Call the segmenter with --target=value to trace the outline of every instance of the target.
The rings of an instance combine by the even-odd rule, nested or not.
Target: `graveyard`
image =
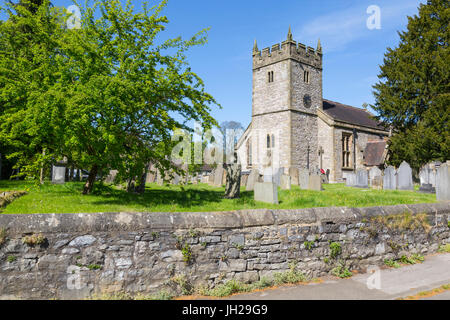
[[[27,194],[15,200],[1,211],[2,214],[55,213],[124,212],[198,212],[225,211],[245,209],[293,209],[336,206],[361,207],[404,204],[427,203],[436,202],[436,194],[418,192],[413,190],[388,190],[364,189],[353,187],[347,187],[343,184],[323,184],[323,191],[305,190],[293,184],[289,191],[278,188],[278,204],[271,204],[254,200],[254,191],[246,191],[245,186],[241,187],[240,199],[223,199],[224,187],[215,187],[204,183],[184,185],[165,185],[161,186],[155,183],[146,184],[146,192],[142,195],[131,194],[111,185],[99,186],[98,193],[87,196],[79,194],[83,184],[79,182],[70,182],[63,184],[55,184],[47,183],[42,186],[35,186],[32,182],[20,181],[0,181],[0,192],[17,190],[27,192]]]

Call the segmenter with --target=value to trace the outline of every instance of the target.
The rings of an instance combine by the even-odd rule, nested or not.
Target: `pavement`
[[[347,279],[340,279],[335,277],[331,277],[322,278],[322,282],[278,287],[277,288],[254,292],[234,295],[225,299],[230,300],[334,300],[338,299],[343,300],[388,300],[402,298],[415,295],[420,292],[427,291],[438,288],[443,285],[450,284],[450,253],[445,253],[426,256],[424,262],[419,264],[404,266],[396,269],[392,268],[382,269],[375,268],[368,271],[375,271],[362,274],[357,274]],[[450,300],[450,291],[448,290],[441,293],[421,299],[426,300],[435,300],[437,299]]]

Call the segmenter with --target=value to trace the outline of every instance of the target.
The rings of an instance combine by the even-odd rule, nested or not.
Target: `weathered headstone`
[[[382,187],[382,171],[377,167],[372,167],[369,171],[369,184],[371,188],[377,189],[381,189]]]
[[[326,174],[322,174],[321,172],[320,176],[322,185],[323,184],[328,184],[329,182],[328,183],[328,178]]]
[[[428,164],[421,168],[421,169],[419,173],[420,185],[419,191],[421,192],[430,193],[435,193],[435,188],[434,186],[436,182],[435,179],[435,174],[433,177],[433,184],[431,180],[432,179],[433,171]]]
[[[347,173],[346,178],[346,186],[348,186],[352,187],[356,185],[356,174],[352,172],[351,173]]]
[[[291,176],[287,175],[281,175],[280,184],[281,189],[286,190],[290,190],[291,188]]]
[[[263,182],[273,182],[273,171],[272,167],[267,167],[263,169]]]
[[[155,171],[151,170],[150,169],[147,173],[146,179],[146,183],[154,183],[156,181],[156,177],[157,175]]]
[[[254,200],[273,204],[278,204],[278,189],[276,184],[271,182],[256,182],[254,186]]]
[[[440,166],[437,170],[436,183],[436,196],[437,200],[441,201],[446,200],[450,200],[450,166],[448,162],[441,165]]]
[[[281,182],[281,177],[284,173],[284,168],[274,168],[273,171],[273,182],[278,186],[280,186]]]
[[[259,182],[259,173],[256,169],[252,169],[250,173],[247,180],[246,189],[247,191],[251,191],[254,190],[254,186],[256,182]]]
[[[118,171],[119,170],[110,170],[108,175],[105,178],[104,182],[107,183],[113,183],[117,175]]]
[[[355,186],[357,187],[364,188],[368,188],[368,174],[366,169],[358,169],[356,173],[356,182]]]
[[[213,185],[217,187],[221,187],[222,186],[223,180],[224,170],[222,166],[218,165],[214,172],[214,180]]]
[[[164,179],[160,170],[157,170],[157,184],[161,186],[164,184]]]
[[[307,169],[303,168],[299,170],[299,185],[301,189],[308,189],[309,181],[309,172]]]
[[[209,181],[209,177],[208,175],[204,175],[202,176],[201,177],[201,183],[208,183]]]
[[[394,167],[392,166],[388,166],[388,167],[384,169],[383,182],[383,189],[388,190],[396,190],[397,188],[397,184],[396,171]]]
[[[320,191],[322,190],[322,181],[320,175],[315,174],[311,174],[309,177],[308,188],[309,190]]]
[[[63,184],[65,183],[66,167],[63,165],[53,165],[52,168],[52,183],[57,184]]]
[[[294,185],[299,185],[299,172],[298,168],[294,167],[290,167],[289,170],[289,175],[291,178],[291,184]]]
[[[241,174],[241,186],[246,186],[247,184],[248,179],[249,175],[250,174]]]
[[[209,173],[208,178],[208,184],[212,185],[214,184],[215,170],[213,170]]]
[[[403,161],[399,167],[397,171],[397,189],[402,190],[414,190],[414,188],[412,178],[412,172],[411,168],[407,162]]]

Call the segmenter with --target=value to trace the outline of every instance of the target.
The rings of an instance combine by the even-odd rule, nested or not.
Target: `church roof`
[[[323,99],[323,111],[335,120],[344,122],[356,125],[368,127],[373,128],[380,130],[387,130],[380,123],[373,119],[373,115],[366,110],[346,105],[336,102],[329,100]]]
[[[366,145],[366,147],[364,151],[364,164],[367,166],[378,166],[384,163],[386,154],[385,153],[386,145],[386,141],[384,140],[381,140],[377,141],[368,141]]]

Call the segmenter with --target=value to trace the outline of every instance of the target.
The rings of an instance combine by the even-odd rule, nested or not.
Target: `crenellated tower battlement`
[[[253,69],[257,69],[286,59],[292,59],[302,63],[322,70],[322,49],[319,39],[317,49],[315,49],[302,43],[298,43],[292,39],[292,35],[290,29],[289,31],[287,40],[263,49],[260,51],[257,46],[256,39],[253,49]]]

